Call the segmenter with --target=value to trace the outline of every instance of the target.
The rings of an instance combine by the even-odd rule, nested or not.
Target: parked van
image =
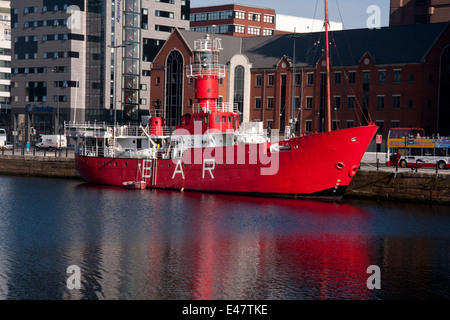
[[[62,135],[42,135],[39,140],[35,145],[37,150],[42,149],[49,149],[47,150],[62,148],[66,148],[67,146],[67,141],[66,136]]]

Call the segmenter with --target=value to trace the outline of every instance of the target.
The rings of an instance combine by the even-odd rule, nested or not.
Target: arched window
[[[184,74],[183,73],[184,68],[183,63],[183,58],[180,52],[176,51],[172,51],[169,55],[167,59],[166,94],[166,124],[169,126],[174,126],[180,124],[182,109],[182,98]]]
[[[243,119],[243,115],[244,93],[244,81],[245,71],[243,66],[239,65],[235,67],[234,80],[234,103],[237,104],[240,115],[240,121],[244,120]]]

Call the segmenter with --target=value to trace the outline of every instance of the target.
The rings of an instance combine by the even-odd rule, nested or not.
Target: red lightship
[[[225,66],[219,64],[220,39],[207,36],[203,39],[197,40],[194,45],[194,61],[187,69],[187,75],[195,79],[197,104],[193,113],[183,116],[180,125],[171,130],[165,127],[165,119],[158,115],[152,116],[146,126],[110,126],[98,124],[66,124],[67,134],[77,140],[75,160],[77,169],[83,179],[90,183],[120,186],[130,186],[191,191],[231,193],[284,197],[328,198],[337,199],[341,197],[358,169],[361,160],[377,129],[374,124],[346,129],[331,131],[329,92],[327,104],[328,108],[327,132],[288,138],[280,142],[274,129],[269,135],[260,122],[240,122],[239,114],[234,104],[218,103],[218,80],[225,76]],[[326,49],[327,67],[329,71],[329,53]]]

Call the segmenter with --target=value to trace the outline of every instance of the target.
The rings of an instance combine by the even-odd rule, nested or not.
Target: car
[[[5,145],[0,147],[1,150],[12,150],[13,148],[13,144],[9,142],[8,141]]]

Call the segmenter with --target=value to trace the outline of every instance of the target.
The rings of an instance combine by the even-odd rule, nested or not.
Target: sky
[[[388,26],[389,22],[389,18],[390,0],[328,0],[329,16],[329,20],[343,23],[344,29],[367,28],[367,20],[373,21],[373,11],[367,12],[368,8],[374,5],[379,7],[380,19],[380,27]],[[191,0],[191,8],[228,4],[236,4],[275,9],[277,14],[282,14],[301,17],[321,19],[324,19],[324,0]]]

